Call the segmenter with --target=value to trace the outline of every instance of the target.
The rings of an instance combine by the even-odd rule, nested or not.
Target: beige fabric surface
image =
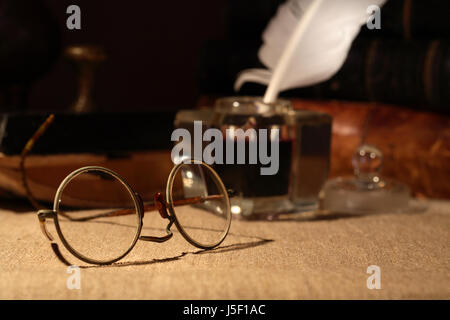
[[[287,220],[274,222],[248,222],[233,220],[229,236],[219,248],[211,251],[200,250],[190,245],[176,231],[173,239],[162,244],[139,241],[132,253],[119,263],[109,266],[90,266],[75,259],[60,245],[63,255],[73,264],[81,266],[81,290],[67,290],[66,282],[69,276],[67,269],[55,256],[49,244],[40,231],[36,215],[32,213],[17,213],[14,208],[0,209],[0,298],[5,299],[367,299],[415,299],[450,298],[450,202],[441,201],[428,202],[415,202],[408,213],[357,217],[331,215],[303,214]],[[381,269],[381,290],[369,290],[365,284],[369,276],[366,272],[369,265],[378,265]],[[166,221],[159,219],[144,222],[143,235],[162,236]],[[52,234],[56,235],[52,222],[48,222]]]

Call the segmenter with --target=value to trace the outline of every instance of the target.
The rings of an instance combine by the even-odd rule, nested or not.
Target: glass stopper
[[[383,155],[381,151],[376,147],[372,145],[362,144],[356,151],[353,156],[352,163],[354,171],[355,176],[357,181],[362,184],[366,187],[371,189],[384,186],[381,177],[381,173],[383,162]]]
[[[383,156],[381,151],[376,147],[372,145],[362,144],[353,155],[352,162],[354,170],[354,177],[339,177],[329,180],[324,187],[321,193],[321,201],[320,208],[331,212],[359,214],[368,214],[400,212],[409,206],[410,192],[409,187],[395,180],[380,177],[383,164]]]

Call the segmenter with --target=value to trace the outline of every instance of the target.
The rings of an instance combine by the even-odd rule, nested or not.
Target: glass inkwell
[[[353,156],[352,163],[354,170],[354,177],[339,177],[328,181],[324,187],[320,194],[320,209],[334,213],[361,214],[393,213],[399,212],[408,207],[410,196],[410,190],[406,185],[397,181],[383,177],[381,171],[383,164],[383,156],[381,151],[377,147],[363,143],[356,151]]]
[[[249,97],[235,98],[231,97],[217,100],[211,125],[221,131],[226,143],[232,142],[234,154],[230,154],[229,148],[224,148],[226,160],[223,164],[215,164],[214,168],[223,179],[225,185],[236,191],[238,196],[232,201],[232,213],[248,218],[269,218],[280,212],[287,212],[293,210],[293,206],[289,198],[289,185],[294,136],[291,128],[292,104],[286,100],[278,100],[274,103],[266,104],[257,98]],[[238,130],[245,133],[239,137]],[[279,136],[274,136],[277,131]]]
[[[194,123],[201,120],[201,126],[197,127],[197,131],[213,128],[219,131],[222,140],[221,149],[223,160],[210,164],[221,177],[226,187],[233,190],[236,194],[231,199],[231,210],[234,217],[250,220],[275,220],[282,214],[318,209],[318,194],[327,178],[329,167],[331,135],[331,116],[319,112],[300,110],[294,110],[290,100],[277,99],[274,103],[264,103],[262,97],[247,97],[230,97],[218,99],[213,108],[194,110],[180,110],[175,118],[175,127],[187,129],[194,137],[196,130]],[[202,150],[206,150],[211,139],[203,139]],[[192,142],[191,151],[196,148]]]

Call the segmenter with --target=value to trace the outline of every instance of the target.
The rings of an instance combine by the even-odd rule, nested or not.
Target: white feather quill
[[[342,67],[352,43],[359,31],[362,24],[366,23],[372,13],[367,9],[372,5],[382,6],[386,0],[292,0],[282,5],[263,33],[263,44],[258,53],[260,60],[268,69],[248,69],[241,72],[235,83],[235,88],[237,92],[245,82],[253,82],[268,85],[264,100],[265,104],[275,102],[280,91],[312,85],[328,80]]]

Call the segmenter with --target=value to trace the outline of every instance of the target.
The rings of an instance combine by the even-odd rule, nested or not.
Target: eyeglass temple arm
[[[134,214],[136,211],[133,209],[119,209],[121,210],[116,210],[99,214],[81,218],[73,218],[61,211],[58,213],[66,218],[72,221],[87,221],[92,220],[98,218],[107,217],[111,217],[127,215]],[[160,192],[155,195],[155,200],[150,202],[144,203],[143,210],[144,212],[158,210],[162,218],[166,219],[169,217],[167,213],[166,207],[166,203]],[[200,197],[195,197],[179,200],[174,201],[174,206],[178,206],[191,204],[202,203],[206,201],[220,199],[224,197],[221,195],[210,195],[212,196]],[[161,206],[164,202],[164,208]]]
[[[35,144],[53,122],[55,117],[52,113],[38,129],[28,141],[22,151],[20,161],[19,168],[20,166],[22,184],[26,192],[26,196],[32,205],[35,209],[43,209],[43,206],[36,200],[29,187],[25,167],[25,162],[28,154],[33,148]]]
[[[52,210],[39,210],[38,213],[38,218],[40,223],[40,227],[42,232],[45,236],[51,243],[51,247],[58,259],[64,264],[68,266],[69,266],[73,265],[67,261],[61,253],[59,249],[58,244],[54,242],[53,236],[47,231],[45,222],[46,218],[55,218],[56,216],[56,212]]]
[[[143,212],[148,211],[158,210],[162,218],[168,219],[171,221],[166,228],[167,236],[161,237],[141,236],[140,239],[145,241],[160,242],[164,242],[170,239],[173,235],[170,229],[175,220],[167,214],[167,205],[161,193],[156,193],[153,202],[148,203],[143,206]],[[135,210],[131,209],[123,209],[83,218],[73,218],[61,211],[59,213],[71,221],[86,221],[101,217],[108,217],[126,215],[135,213]],[[54,238],[48,231],[45,224],[46,218],[55,218],[57,213],[53,210],[44,209],[46,210],[39,210],[37,214],[41,230],[44,235],[49,241],[53,242]],[[174,201],[174,206],[201,203],[209,200],[222,199],[223,195],[211,195],[213,196],[200,197],[202,196]],[[229,197],[235,196],[235,192],[232,190],[228,190]]]
[[[52,210],[39,210],[38,213],[38,218],[40,225],[41,230],[44,235],[48,240],[53,242],[54,238],[53,237],[48,231],[45,224],[46,218],[53,218],[56,216],[56,212]]]

